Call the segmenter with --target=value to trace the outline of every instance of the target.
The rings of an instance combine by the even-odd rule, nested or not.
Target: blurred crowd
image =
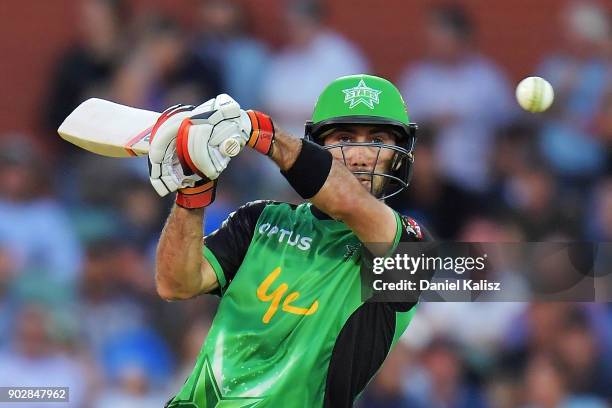
[[[121,160],[97,157],[65,143],[52,145],[17,136],[0,138],[0,266],[0,386],[53,385],[70,387],[70,407],[159,407],[178,389],[191,369],[209,327],[218,299],[208,296],[185,302],[163,303],[155,293],[152,267],[156,242],[172,202],[158,197],[148,183],[146,159]],[[568,2],[558,17],[558,47],[542,57],[534,73],[551,81],[557,95],[553,107],[541,116],[519,112],[513,100],[513,86],[504,69],[478,49],[478,27],[467,10],[455,5],[432,6],[426,13],[426,55],[412,61],[394,81],[404,95],[411,118],[420,126],[413,180],[409,188],[389,204],[423,223],[441,240],[496,242],[564,240],[609,242],[612,238],[612,24],[609,11],[592,1]],[[326,3],[309,0],[287,1],[283,16],[287,30],[282,47],[271,47],[252,33],[245,3],[226,0],[198,0],[196,30],[156,12],[133,15],[126,0],[83,0],[78,3],[80,40],[61,53],[41,104],[49,139],[65,116],[84,99],[94,96],[159,112],[174,103],[200,103],[225,91],[243,106],[268,112],[279,125],[300,136],[322,87],[340,75],[371,72],[369,59],[355,44],[328,25]],[[612,308],[608,303],[428,303],[421,305],[413,324],[361,398],[359,408],[422,407],[459,408],[468,407],[603,407],[612,405]],[[214,230],[230,212],[247,201],[258,199],[298,200],[276,168],[258,156],[245,151],[222,176],[216,202],[207,212],[206,232]]]

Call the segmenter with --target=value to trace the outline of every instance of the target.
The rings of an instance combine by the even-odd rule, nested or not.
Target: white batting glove
[[[151,183],[160,196],[164,196],[171,192],[195,186],[203,179],[215,180],[227,166],[231,158],[241,150],[247,141],[246,130],[241,132],[241,117],[246,114],[241,111],[238,103],[226,94],[222,94],[196,107],[180,105],[168,109],[161,115],[152,131],[149,158]]]
[[[242,122],[248,118],[247,114],[241,110],[239,104],[228,95],[222,94],[216,98],[210,111],[191,115],[189,120],[184,120],[178,133],[177,142],[177,155],[184,167],[195,173],[213,180],[217,179],[220,174],[227,166],[231,158],[239,153],[248,141],[250,129],[245,129]]]
[[[211,107],[207,105],[210,110],[200,113],[196,113],[197,107],[189,118],[183,119],[177,133],[176,146],[176,152],[182,169],[186,175],[196,174],[205,179],[216,180],[221,173],[227,166],[231,158],[239,153],[246,144],[258,151],[266,155],[270,153],[274,137],[274,126],[269,116],[257,111],[245,111],[240,108],[239,104],[226,94],[220,94],[214,101]]]
[[[165,110],[158,119],[151,132],[150,147],[148,156],[149,162],[149,167],[150,181],[155,190],[160,196],[164,196],[181,188],[192,186],[202,177],[196,175],[190,177],[184,174],[176,153],[176,136],[182,120],[190,116],[195,108],[191,105],[175,105]],[[213,100],[211,100],[200,106],[208,105]]]

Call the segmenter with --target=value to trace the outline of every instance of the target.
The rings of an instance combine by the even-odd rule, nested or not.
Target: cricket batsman
[[[414,220],[400,215],[385,204],[384,199],[408,186],[416,138],[416,125],[410,122],[404,103],[395,85],[382,78],[363,74],[337,78],[320,94],[303,138],[293,137],[274,125],[270,117],[260,112],[242,110],[232,98],[223,94],[197,107],[179,105],[166,110],[153,128],[149,158],[151,183],[161,196],[177,191],[175,204],[161,235],[156,258],[156,284],[159,295],[166,300],[185,300],[208,292],[220,296],[218,311],[191,374],[167,407],[211,408],[216,407],[349,407],[381,366],[390,349],[406,329],[414,313],[415,303],[367,302],[361,297],[360,258],[370,243],[384,244],[384,252],[393,251],[400,241],[417,241],[429,239]],[[294,190],[307,201],[299,205],[269,201],[253,201],[235,210],[217,231],[203,238],[204,209],[213,202],[218,178],[231,159],[219,148],[230,138],[237,139],[240,147],[248,145],[273,161]]]

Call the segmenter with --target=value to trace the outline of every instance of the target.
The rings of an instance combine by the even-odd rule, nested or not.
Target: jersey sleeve
[[[253,237],[254,231],[260,216],[264,209],[271,201],[261,201],[249,202],[231,214],[222,224],[220,228],[214,231],[204,238],[204,250],[203,255],[209,262],[213,268],[218,280],[220,289],[216,294],[223,294],[235,276],[244,258]]]
[[[401,224],[402,228],[400,237],[399,242],[407,242],[430,241],[434,241],[434,239],[430,232],[412,218],[404,215],[400,215]]]
[[[395,247],[391,256],[394,256],[399,251],[398,244],[406,242],[417,242],[432,241],[434,240],[430,232],[412,218],[408,216],[396,214],[399,220],[398,228],[402,228],[398,232],[399,238],[396,240],[397,244],[393,246]],[[417,302],[389,302],[388,305],[391,309],[397,312],[407,312],[414,308]],[[415,274],[410,277],[415,278]]]

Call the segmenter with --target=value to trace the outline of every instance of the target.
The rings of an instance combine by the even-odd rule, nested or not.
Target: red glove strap
[[[191,120],[189,118],[185,118],[182,122],[179,128],[177,135],[176,150],[177,148],[177,155],[182,168],[185,175],[197,174],[205,180],[206,176],[200,172],[194,164],[190,156],[188,146],[189,130],[192,124]]]
[[[184,188],[179,190],[176,197],[176,204],[184,208],[191,209],[206,207],[215,200],[216,180],[202,180],[193,187]]]
[[[267,155],[269,154],[274,136],[274,126],[270,117],[267,115],[258,111],[248,110],[247,113],[251,121],[252,128],[250,137],[248,143],[248,145],[263,154]]]

